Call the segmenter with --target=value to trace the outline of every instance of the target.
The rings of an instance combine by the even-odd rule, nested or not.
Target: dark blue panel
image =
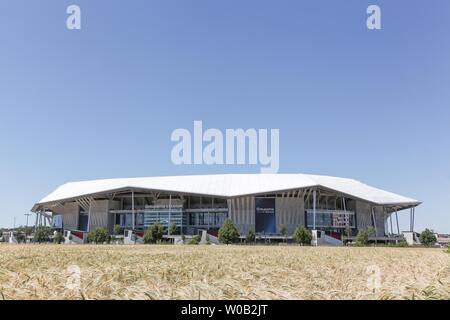
[[[255,231],[258,233],[267,233],[272,234],[276,233],[275,198],[255,198]]]
[[[88,215],[81,215],[80,213],[79,218],[79,230],[82,231],[87,231],[88,227]]]

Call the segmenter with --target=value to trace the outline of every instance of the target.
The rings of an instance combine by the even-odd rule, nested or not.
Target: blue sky
[[[1,197],[0,226],[12,226],[14,216],[21,225],[32,205],[59,185],[68,181],[102,178],[186,174],[259,172],[259,166],[174,166],[170,158],[171,147],[170,134],[176,128],[192,128],[194,120],[202,120],[206,128],[280,128],[280,172],[301,172],[349,177],[425,202],[416,211],[418,231],[428,226],[440,232],[450,232],[448,200],[450,189],[450,22],[448,18],[450,2],[442,0],[426,1],[316,1],[207,0],[113,1],[33,1],[5,0],[0,2],[0,191]],[[66,9],[69,4],[78,4],[82,11],[82,30],[70,31],[65,28]],[[366,9],[369,4],[378,4],[382,11],[382,30],[371,31],[366,28]],[[402,229],[407,228],[406,214],[402,218]]]

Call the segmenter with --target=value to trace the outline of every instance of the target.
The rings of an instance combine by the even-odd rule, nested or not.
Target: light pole
[[[26,227],[28,227],[28,219],[30,215],[31,217],[31,214],[29,213],[24,214],[26,217]]]

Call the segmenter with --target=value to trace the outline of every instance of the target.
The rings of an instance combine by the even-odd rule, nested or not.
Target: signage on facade
[[[276,219],[275,198],[255,198],[255,230],[257,233],[274,234],[276,233]]]

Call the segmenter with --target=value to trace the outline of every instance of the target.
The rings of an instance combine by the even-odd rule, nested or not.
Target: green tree
[[[178,228],[177,227],[176,223],[172,223],[169,228],[169,234],[172,235],[176,235],[177,233]]]
[[[246,243],[254,243],[256,238],[254,233],[253,230],[249,230],[247,235],[246,236]]]
[[[33,233],[34,229],[34,227],[28,226],[29,227],[23,226],[18,226],[20,227],[16,228],[17,233],[22,233],[27,236],[31,235]]]
[[[297,243],[303,245],[310,245],[312,240],[312,235],[311,231],[307,229],[303,226],[298,226],[294,232],[293,236],[293,240]]]
[[[164,227],[160,224],[154,224],[149,227],[146,231],[143,239],[145,244],[157,243],[161,241],[163,237],[164,233]]]
[[[107,242],[109,242],[110,239],[109,234],[106,228],[103,228],[99,227],[101,228],[97,228],[94,230],[89,232],[88,237],[88,242],[90,243],[101,244]]]
[[[239,240],[240,235],[232,220],[228,219],[226,219],[223,224],[219,230],[218,235],[219,241],[225,244],[230,244],[238,242]]]
[[[427,246],[427,247],[432,246],[437,242],[437,239],[433,231],[427,228],[420,234],[419,239],[422,245]]]
[[[54,243],[56,244],[60,244],[64,242],[65,240],[64,236],[61,234],[63,233],[57,232],[54,237],[53,240]]]
[[[41,243],[50,241],[51,231],[52,230],[48,227],[42,227],[42,226],[38,228],[37,229],[34,236],[35,243],[36,242]]]
[[[288,230],[287,229],[286,225],[282,224],[283,225],[280,225],[279,229],[280,233],[283,237],[284,239],[282,240],[287,241]]]
[[[20,232],[16,232],[15,237],[18,243],[25,243],[26,241],[26,237],[25,233]]]

